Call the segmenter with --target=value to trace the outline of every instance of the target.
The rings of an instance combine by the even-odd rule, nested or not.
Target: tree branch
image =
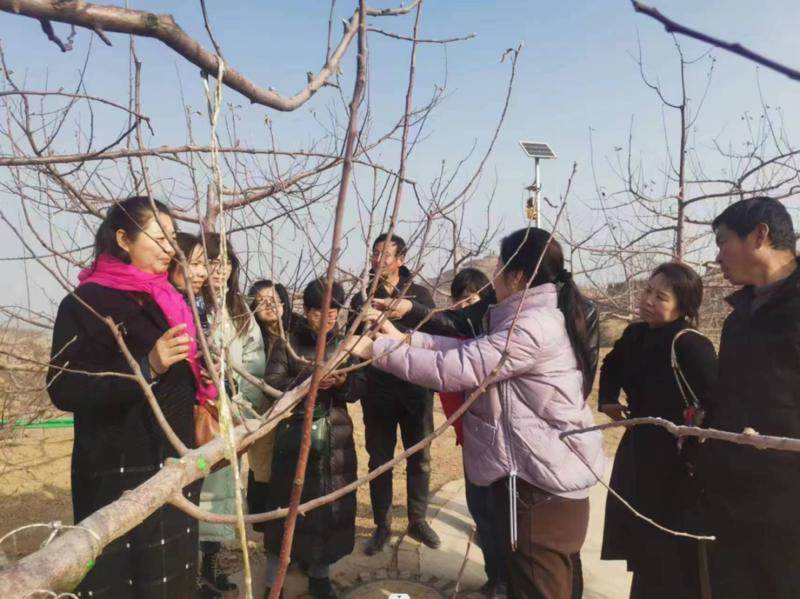
[[[745,429],[745,432],[739,433],[681,425],[676,425],[670,421],[656,417],[643,417],[611,422],[582,429],[577,429],[563,432],[559,436],[562,440],[570,436],[617,427],[629,428],[644,425],[651,425],[660,426],[676,437],[696,437],[700,439],[711,439],[752,446],[758,449],[771,449],[795,452],[800,452],[800,439],[762,435],[751,429]]]
[[[457,37],[440,39],[430,39],[416,38],[395,33],[383,30],[379,28],[369,27],[367,31],[377,33],[394,39],[419,43],[440,44],[446,44],[461,41],[465,41],[477,37],[475,33]]]
[[[683,35],[707,43],[743,57],[751,61],[783,74],[794,80],[800,81],[800,71],[774,61],[747,48],[738,43],[724,41],[699,31],[691,29],[668,18],[657,10],[638,0],[632,0],[632,4],[635,11],[646,15],[661,23],[667,32]]]
[[[177,24],[172,16],[74,0],[66,2],[62,0],[0,0],[0,11],[43,20],[66,23],[94,31],[100,30],[152,38],[162,42],[184,58],[214,77],[219,70],[218,56],[202,47],[198,41],[191,37]],[[341,40],[319,72],[309,77],[308,85],[292,96],[287,98],[271,88],[265,88],[257,85],[235,69],[226,65],[222,82],[254,103],[281,111],[293,111],[307,102],[338,70],[341,60],[358,31],[360,20],[359,12],[355,11],[347,23]],[[393,16],[406,14],[418,4],[419,0],[415,0],[407,6],[393,9],[368,9],[367,14],[375,16]]]

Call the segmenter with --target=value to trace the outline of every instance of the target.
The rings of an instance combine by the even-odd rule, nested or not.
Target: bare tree
[[[417,275],[429,264],[460,263],[487,247],[495,229],[472,230],[463,223],[469,205],[483,199],[479,184],[509,107],[519,49],[506,51],[511,72],[497,122],[479,157],[458,157],[427,186],[410,177],[409,157],[424,140],[424,131],[447,91],[442,84],[425,100],[415,101],[414,88],[417,49],[420,44],[449,44],[468,40],[472,35],[433,40],[421,37],[422,0],[394,9],[370,9],[362,0],[344,25],[344,33],[336,46],[330,34],[323,67],[292,97],[284,97],[268,87],[256,85],[232,67],[217,40],[204,1],[199,6],[213,52],[188,36],[171,17],[114,6],[78,2],[0,1],[1,11],[39,20],[46,37],[64,52],[86,47],[81,70],[73,83],[43,88],[30,88],[15,75],[14,58],[0,51],[1,71],[0,166],[6,167],[0,188],[13,201],[0,208],[0,216],[20,252],[11,259],[45,273],[52,294],[73,293],[76,272],[92,261],[92,233],[107,208],[124,197],[136,194],[168,199],[180,224],[230,236],[245,260],[248,281],[267,274],[296,289],[325,272],[327,303],[334,278],[345,281],[368,297],[376,291],[365,285],[367,250],[374,231],[404,227],[418,252]],[[113,503],[53,539],[47,547],[0,572],[0,595],[15,589],[68,591],[79,581],[104,547],[168,501],[202,519],[212,518],[182,500],[181,487],[206,475],[223,458],[235,464],[235,455],[276,426],[280,418],[305,398],[305,430],[296,479],[302,482],[316,391],[321,378],[336,370],[344,356],[341,352],[325,363],[319,350],[312,379],[282,395],[257,380],[250,380],[277,401],[265,414],[257,414],[237,396],[221,398],[222,437],[198,449],[185,448],[162,417],[159,422],[181,457],[123,499]],[[141,37],[156,39],[199,68],[207,91],[207,108],[198,111],[184,98],[185,138],[163,146],[147,145],[157,131],[142,102],[142,73],[146,66],[137,55],[136,42]],[[46,345],[32,353],[26,337],[17,332],[0,343],[0,377],[7,420],[53,414],[45,393]],[[365,92],[368,82],[367,39],[378,34],[410,47],[409,77],[401,114],[387,129],[376,132]],[[278,138],[268,118],[254,144],[241,125],[248,109],[223,101],[223,94],[233,89],[261,107],[281,111],[296,110],[326,87],[328,121],[317,118],[320,134],[306,147],[287,147]],[[95,46],[82,43],[81,30],[87,30],[109,46],[114,33],[127,34],[130,71],[129,98],[111,99],[88,91]],[[244,516],[240,499],[236,511],[222,519],[242,529],[245,522],[288,517],[282,552],[282,577],[291,547],[293,522],[299,513],[336,498],[321,498],[312,505],[300,505],[301,482],[294,489],[290,507],[278,513]],[[52,326],[52,301],[0,307],[9,325],[4,330],[35,327],[47,335]],[[222,359],[222,371],[213,375],[220,390],[226,377],[249,375],[227,357],[227,347],[215,347],[209,338],[198,340],[207,363]],[[370,26],[370,20],[413,13],[416,19],[408,36]],[[340,67],[353,40],[357,40],[352,96],[346,97]],[[158,405],[131,357],[131,373],[106,373],[137,379],[158,418]],[[380,161],[381,150],[401,140],[397,167]],[[37,394],[36,408],[17,400],[20,385]],[[123,354],[129,355],[116,323],[108,321]],[[359,222],[348,225],[346,207],[358,205]],[[66,42],[58,34],[59,23],[70,27]],[[399,458],[423,448],[433,436]],[[342,260],[347,251],[361,260]],[[99,118],[116,125],[97,127]],[[332,1],[329,31],[336,10]],[[321,248],[330,239],[330,251]]]
[[[762,100],[761,114],[744,113],[741,118],[745,139],[736,143],[716,137],[707,142],[701,137],[703,106],[712,83],[715,59],[709,51],[690,59],[674,37],[678,89],[672,90],[648,73],[640,43],[634,58],[644,85],[651,90],[661,105],[666,153],[663,164],[656,167],[637,158],[634,122],[632,118],[627,142],[614,148],[614,156],[605,160],[605,166],[621,184],[612,191],[602,185],[590,130],[590,149],[597,196],[591,208],[597,218],[588,229],[577,226],[568,215],[562,232],[568,240],[574,272],[585,275],[593,293],[610,313],[627,319],[633,315],[638,281],[660,262],[675,260],[686,262],[708,278],[712,286],[728,289],[710,266],[714,257],[714,237],[710,226],[714,215],[731,200],[765,194],[787,201],[794,197],[800,184],[799,151],[792,145],[781,123],[781,110]],[[720,294],[711,294],[715,300],[707,302],[706,315],[723,309]],[[704,70],[703,83],[694,90],[690,83],[691,70]],[[718,324],[720,313],[711,319]]]

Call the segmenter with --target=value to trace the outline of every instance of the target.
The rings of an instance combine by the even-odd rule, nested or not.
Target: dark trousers
[[[739,520],[734,521],[719,516],[714,519],[712,532],[717,540],[708,543],[710,572],[711,594],[714,599],[794,599],[800,596],[800,531],[797,526],[796,516],[787,517],[787,525],[750,522]]]
[[[517,523],[518,535],[516,551],[512,550],[510,541],[509,506],[507,479],[501,479],[492,485],[495,501],[497,522],[496,527],[502,544],[508,575],[508,599],[570,599],[572,595],[574,572],[574,561],[585,539],[589,516],[589,499],[569,499],[550,494],[518,478],[517,483]]]
[[[580,553],[573,553],[570,557],[572,564],[572,590],[571,599],[582,599],[583,595],[584,586],[582,568],[582,563]]]
[[[255,514],[262,513],[268,510],[269,483],[256,481],[252,470],[250,470],[248,476],[247,498],[248,514]],[[266,522],[253,524],[253,528],[262,533],[266,531]]]
[[[397,441],[397,428],[399,427],[404,449],[410,447],[433,432],[433,397],[429,392],[423,396],[417,391],[420,400],[413,401],[403,401],[390,396],[375,396],[362,399],[365,430],[366,449],[369,455],[369,469],[373,470],[392,459]],[[428,447],[409,458],[406,463],[407,475],[407,510],[409,523],[425,520],[428,502],[430,479],[430,453]],[[393,471],[390,470],[370,482],[370,494],[374,520],[377,525],[389,524],[393,496],[392,483]]]
[[[494,499],[491,487],[472,484],[465,475],[466,495],[467,507],[475,523],[479,544],[483,554],[486,574],[489,581],[505,580],[505,566],[501,555],[502,549],[499,543],[495,514]]]

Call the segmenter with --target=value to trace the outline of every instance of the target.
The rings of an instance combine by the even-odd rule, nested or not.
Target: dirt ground
[[[33,523],[45,523],[58,520],[66,524],[72,522],[69,476],[72,444],[72,429],[29,430],[16,431],[12,439],[4,439],[0,444],[0,508],[2,515],[1,536],[18,527]],[[432,446],[432,466],[431,491],[436,491],[446,483],[464,476],[460,449],[455,444],[455,434],[449,428]],[[49,532],[46,528],[23,531],[6,540],[0,549],[8,559],[16,559],[36,549]],[[393,521],[393,533],[402,534],[407,526],[406,514],[405,467],[404,463],[395,469]],[[358,506],[356,528],[358,536],[367,537],[371,532],[373,527],[368,485],[360,487],[357,494]],[[358,403],[349,407],[354,422],[360,474],[367,473],[367,456],[364,447],[364,435],[361,409]],[[623,429],[615,429],[606,433],[605,446],[608,455],[613,455]],[[226,553],[225,570],[234,571],[239,568],[241,556],[235,549]],[[439,426],[446,419],[437,400],[434,412],[435,425]],[[260,534],[253,532],[252,540],[260,547]],[[590,398],[592,409],[596,408],[596,389]],[[597,422],[606,422],[605,416],[596,415]]]

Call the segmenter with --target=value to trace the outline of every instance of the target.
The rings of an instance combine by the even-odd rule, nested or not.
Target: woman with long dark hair
[[[178,291],[168,282],[167,271],[174,252],[171,242],[175,228],[169,210],[163,203],[144,197],[131,197],[112,206],[96,233],[94,265],[79,274],[79,286],[61,302],[54,327],[51,364],[47,379],[49,396],[58,408],[74,413],[75,432],[71,474],[74,521],[78,522],[155,475],[167,459],[178,455],[156,421],[140,384],[132,379],[91,373],[131,373],[130,366],[103,317],[110,317],[120,328],[125,343],[155,395],[169,425],[187,447],[194,447],[193,405],[213,399],[217,391],[203,383],[197,358],[196,333],[191,312]],[[131,598],[149,597],[167,599],[196,597],[197,521],[166,504],[137,526],[105,547],[74,593],[82,597]],[[196,503],[199,485],[193,483],[183,493]]]
[[[287,290],[282,284],[268,280],[257,280],[251,286],[248,294],[250,298],[250,308],[261,331],[265,351],[266,363],[270,363],[274,351],[282,351],[284,343],[290,333],[290,324],[292,317],[291,304]],[[249,513],[260,513],[266,511],[271,474],[274,443],[277,428],[254,443],[248,450],[249,467],[247,497]],[[266,530],[266,523],[256,523],[253,527],[262,533]],[[271,402],[267,402],[263,407],[266,409]]]
[[[655,268],[643,289],[639,301],[640,322],[629,325],[603,361],[600,378],[599,409],[615,420],[631,417],[661,417],[678,424],[695,424],[692,415],[706,403],[716,379],[717,359],[712,343],[696,331],[703,290],[701,278],[686,264],[666,263]],[[610,486],[638,511],[673,530],[686,530],[690,525],[687,518],[696,501],[696,484],[693,479],[687,453],[693,446],[691,440],[680,445],[672,435],[659,426],[627,428],[616,453]],[[698,577],[698,549],[695,541],[669,535],[636,518],[615,497],[607,499],[602,559],[625,559],[633,576],[631,599],[693,599],[699,596]],[[619,396],[624,389],[627,405],[620,403]]]
[[[464,458],[467,475],[474,484],[493,487],[500,540],[508,570],[508,597],[570,599],[572,587],[572,556],[580,550],[588,527],[589,492],[596,479],[590,468],[601,473],[604,461],[601,433],[593,432],[564,442],[558,437],[562,431],[591,426],[594,419],[583,397],[592,384],[591,357],[583,299],[564,264],[561,247],[544,229],[520,229],[502,240],[494,285],[498,303],[488,311],[488,328],[483,336],[466,340],[415,333],[407,337],[388,324],[383,325],[384,335],[373,343],[362,338],[354,350],[363,357],[375,357],[374,366],[419,385],[437,390],[470,391],[489,381],[483,393],[464,415]]]
[[[292,304],[287,289],[280,283],[262,279],[254,282],[251,286],[248,294],[251,298],[250,309],[261,329],[266,349],[267,343],[274,343],[275,339],[286,336],[289,332],[292,316]]]
[[[209,278],[203,290],[204,299],[208,314],[211,341],[218,350],[226,352],[226,362],[238,365],[258,379],[263,379],[265,367],[264,348],[260,329],[249,310],[240,288],[240,263],[229,240],[223,245],[220,235],[216,233],[205,233],[202,239],[209,271]],[[228,591],[236,588],[219,569],[218,554],[222,543],[232,542],[236,536],[232,526],[204,522],[199,525],[202,556],[201,575],[207,586],[212,592]],[[220,514],[235,514],[235,483],[231,467],[226,467],[207,476],[203,484],[200,501],[201,508]],[[265,396],[258,387],[250,383],[243,377],[235,373],[230,378],[230,392],[249,402],[256,411],[264,410]]]

